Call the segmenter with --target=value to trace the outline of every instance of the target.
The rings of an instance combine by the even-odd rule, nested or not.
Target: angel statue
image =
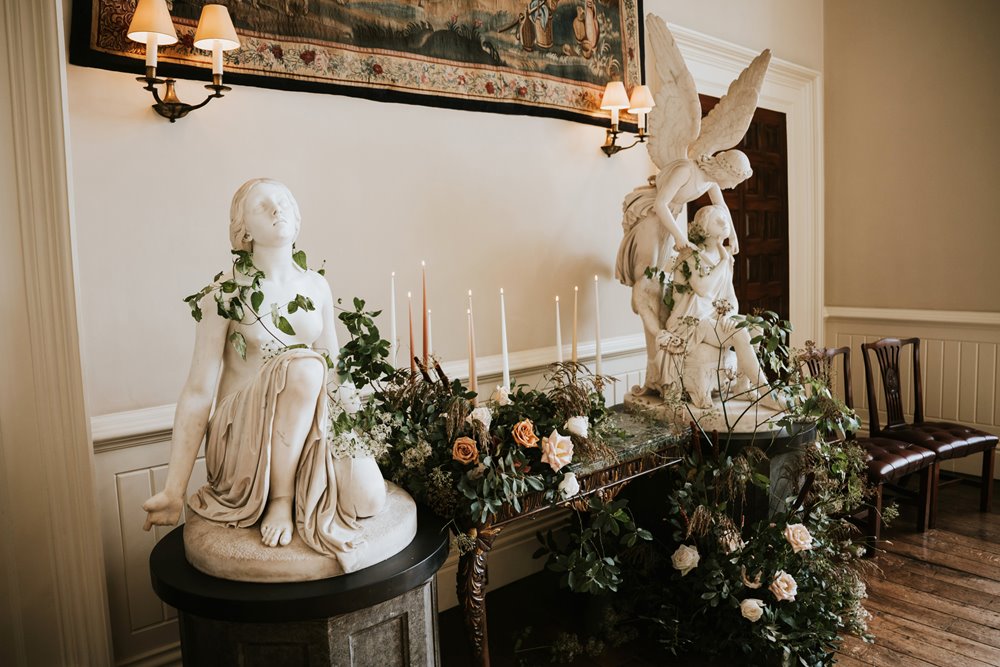
[[[751,123],[770,58],[769,49],[759,54],[731,85],[726,93],[704,119],[694,81],[670,32],[662,19],[650,13],[647,17],[647,33],[654,57],[648,78],[656,104],[649,116],[650,136],[647,145],[650,157],[660,171],[648,181],[628,194],[623,203],[623,236],[616,262],[616,276],[622,284],[632,288],[632,307],[643,323],[647,353],[646,383],[641,392],[655,394],[660,390],[655,379],[661,375],[656,359],[659,348],[657,339],[665,327],[670,311],[664,300],[663,280],[677,259],[682,260],[697,248],[688,238],[687,223],[680,216],[683,206],[707,193],[713,205],[721,207],[730,221],[728,239],[729,253],[739,253],[738,238],[721,190],[735,187],[750,177],[752,172],[747,156],[739,150],[729,150],[741,140]]]

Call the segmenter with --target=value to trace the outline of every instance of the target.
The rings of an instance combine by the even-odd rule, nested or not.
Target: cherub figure
[[[647,33],[654,57],[648,78],[656,104],[649,116],[650,137],[647,144],[650,157],[660,172],[648,184],[635,189],[625,198],[623,226],[625,233],[618,252],[616,275],[621,283],[632,288],[632,308],[642,318],[647,346],[647,378],[644,392],[656,393],[656,338],[665,325],[670,312],[663,302],[661,279],[677,253],[689,253],[695,249],[688,237],[686,221],[679,217],[683,206],[707,192],[714,206],[720,206],[730,220],[728,241],[731,254],[739,253],[738,238],[721,190],[734,187],[753,175],[748,158],[740,150],[727,150],[738,143],[746,132],[752,119],[770,58],[769,50],[762,51],[740,75],[708,115],[702,120],[700,103],[694,81],[672,36],[663,20],[651,14],[647,18]]]

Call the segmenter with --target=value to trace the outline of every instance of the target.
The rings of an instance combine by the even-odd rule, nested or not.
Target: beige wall
[[[379,308],[387,305],[390,271],[396,271],[402,325],[406,290],[419,290],[419,260],[427,260],[436,349],[446,360],[465,358],[465,291],[475,291],[479,353],[499,354],[498,289],[505,287],[511,352],[554,346],[552,300],[557,293],[569,301],[574,284],[581,285],[581,340],[593,340],[593,275],[601,275],[602,338],[639,334],[642,326],[629,309],[628,291],[613,280],[613,265],[620,236],[621,198],[653,169],[641,148],[607,159],[597,150],[605,135],[601,128],[558,120],[457,111],[367,101],[345,97],[237,87],[226,97],[171,125],[148,109],[149,99],[132,75],[71,66],[68,75],[78,238],[82,336],[90,411],[95,415],[173,403],[184,380],[192,346],[193,324],[181,299],[196,290],[228,261],[227,218],[230,195],[247,178],[264,175],[286,181],[298,198],[305,219],[300,244],[314,264],[325,258],[336,296],[361,296]],[[740,3],[738,9],[717,0],[698,13],[682,0],[646,2],[645,9],[678,24],[755,48],[771,47],[776,57],[818,68],[822,60],[822,6],[820,2],[767,1]],[[180,81],[179,96],[193,100],[203,93],[200,83]]]
[[[1000,137],[997,115],[1000,99],[996,68],[1000,62],[1000,43],[995,36],[1000,22],[1000,4],[992,0],[838,0],[825,3],[826,241],[826,305],[1000,312],[1000,291],[996,290],[1000,224],[995,193]]]

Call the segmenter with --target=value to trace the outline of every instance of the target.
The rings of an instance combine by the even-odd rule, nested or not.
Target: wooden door
[[[735,258],[734,285],[741,313],[752,313],[757,309],[774,311],[783,319],[789,319],[787,147],[785,114],[758,107],[745,137],[736,147],[748,156],[754,173],[752,177],[735,188],[722,193],[731,212],[741,251]],[[700,207],[711,203],[706,195],[688,205],[689,222]],[[718,98],[701,95],[703,115],[718,103]]]

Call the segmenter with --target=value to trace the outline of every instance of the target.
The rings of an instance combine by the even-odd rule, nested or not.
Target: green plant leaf
[[[229,338],[238,354],[240,355],[241,359],[246,360],[246,340],[242,333],[235,331],[229,336]]]
[[[300,250],[296,250],[292,255],[293,260],[298,266],[304,270],[308,270],[307,264],[307,260],[305,251]]]
[[[289,335],[295,335],[295,331],[287,319],[283,316],[279,316],[278,320],[276,325],[279,330]]]

